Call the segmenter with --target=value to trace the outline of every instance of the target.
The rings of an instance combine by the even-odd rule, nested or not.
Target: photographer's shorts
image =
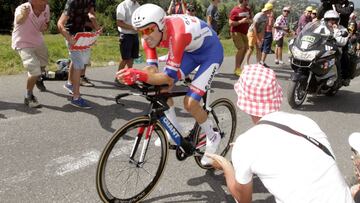
[[[29,76],[37,76],[41,75],[41,67],[44,67],[48,65],[48,50],[46,46],[44,45],[32,48],[27,48],[17,49],[18,52],[21,58],[23,65],[27,70]]]

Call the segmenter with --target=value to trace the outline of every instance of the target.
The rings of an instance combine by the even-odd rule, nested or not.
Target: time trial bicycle
[[[172,97],[186,96],[187,91],[163,92],[164,86],[154,86],[143,83],[137,83],[131,86],[141,92],[139,93],[127,93],[121,94],[116,97],[116,102],[121,104],[121,99],[126,96],[134,95],[144,97],[150,102],[148,114],[135,118],[131,120],[115,132],[103,151],[100,157],[97,168],[96,177],[96,184],[98,193],[102,201],[107,202],[138,202],[146,197],[158,183],[166,165],[168,154],[168,150],[175,150],[177,159],[181,161],[188,157],[193,156],[196,162],[201,168],[206,169],[213,168],[201,164],[201,159],[205,152],[206,140],[206,136],[202,131],[200,126],[195,122],[194,126],[189,132],[187,136],[182,136],[166,116],[164,112],[169,108],[166,101]],[[223,98],[217,99],[209,105],[210,90],[203,97],[203,107],[213,121],[215,131],[219,132],[221,139],[220,144],[216,153],[222,156],[226,155],[234,138],[237,121],[235,108],[233,104],[229,99]],[[166,132],[170,135],[175,144],[169,144]],[[155,146],[155,139],[160,139],[161,146]]]

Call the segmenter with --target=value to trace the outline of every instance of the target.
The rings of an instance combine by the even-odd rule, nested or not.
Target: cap
[[[270,10],[274,9],[273,8],[273,4],[271,3],[267,3],[263,6],[265,7],[260,11],[264,12]]]

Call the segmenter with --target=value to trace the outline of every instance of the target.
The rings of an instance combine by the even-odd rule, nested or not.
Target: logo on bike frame
[[[180,138],[181,136],[178,131],[171,122],[170,122],[166,116],[164,116],[160,118],[160,121],[166,129],[170,134],[173,140],[174,140],[177,145],[178,145],[182,144],[179,142],[181,142]]]

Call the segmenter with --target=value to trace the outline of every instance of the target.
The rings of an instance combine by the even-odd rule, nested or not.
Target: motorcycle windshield
[[[323,38],[327,38],[328,36],[323,34],[327,28],[322,25],[319,21],[315,21],[317,22],[312,22],[307,24],[304,28],[299,34],[299,35],[296,39],[296,43],[298,48],[302,49],[303,51],[307,50],[311,50],[315,48],[319,48],[320,45],[321,47],[321,43]]]

